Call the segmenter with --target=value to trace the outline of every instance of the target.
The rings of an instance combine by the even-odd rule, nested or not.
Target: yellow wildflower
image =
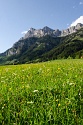
[[[60,102],[58,105],[59,108],[60,104]]]

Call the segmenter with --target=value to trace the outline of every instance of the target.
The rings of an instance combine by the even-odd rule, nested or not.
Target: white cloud
[[[83,2],[80,2],[79,5],[82,5],[83,3]]]
[[[79,23],[83,24],[83,16],[81,16],[73,22],[72,23],[70,26],[70,27],[75,26]]]
[[[26,34],[27,32],[28,31],[25,31],[21,32],[21,34]]]

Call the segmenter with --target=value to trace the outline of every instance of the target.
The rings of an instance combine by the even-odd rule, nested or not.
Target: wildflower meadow
[[[0,125],[83,125],[83,60],[81,59],[70,59],[68,60],[58,60],[39,63],[33,64],[14,65],[4,66],[0,66]]]

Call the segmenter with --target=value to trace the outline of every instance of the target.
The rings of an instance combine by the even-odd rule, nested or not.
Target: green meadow
[[[33,64],[15,65],[4,66],[0,66],[0,125],[83,125],[83,60],[81,59],[76,60],[70,59],[68,60],[58,60],[47,62]]]

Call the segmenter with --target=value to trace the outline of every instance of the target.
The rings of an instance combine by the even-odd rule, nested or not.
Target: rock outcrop
[[[75,26],[69,27],[68,29],[64,30],[62,30],[61,35],[61,36],[65,36],[71,34],[75,32],[77,32],[77,30],[83,27],[83,24],[79,23]]]
[[[46,26],[42,29],[38,29],[30,28],[27,32],[23,38],[24,39],[31,37],[38,37],[36,38],[42,37],[48,35],[53,36],[51,37],[56,37],[65,36],[71,34],[75,32],[82,27],[83,27],[83,24],[79,23],[75,26],[69,27],[69,28],[61,31],[58,29],[55,30],[50,28]]]

